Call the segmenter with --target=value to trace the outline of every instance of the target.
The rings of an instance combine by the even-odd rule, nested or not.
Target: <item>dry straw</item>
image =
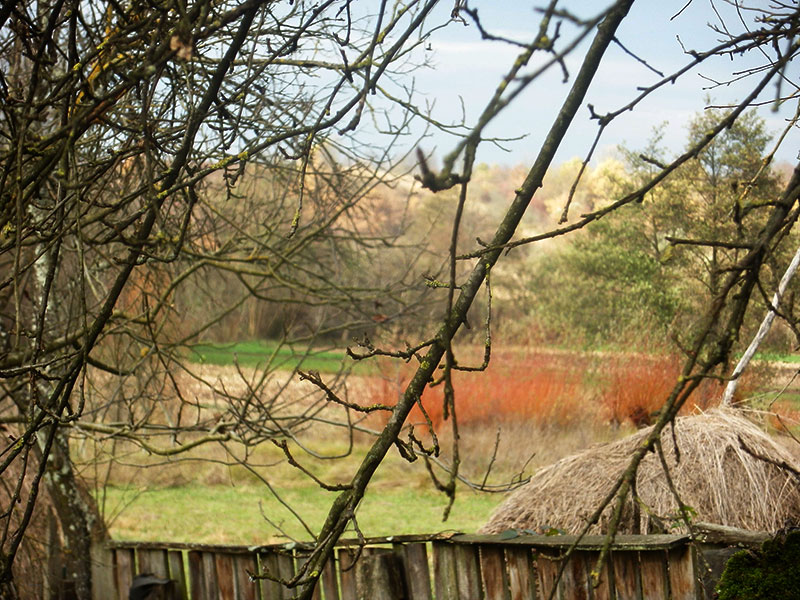
[[[789,452],[752,422],[735,410],[714,409],[705,413],[676,418],[674,430],[678,453],[669,427],[662,433],[661,440],[670,475],[683,502],[694,511],[693,519],[752,530],[774,531],[786,525],[800,523],[800,484],[787,470],[775,465],[784,463],[796,468],[800,468]],[[568,457],[540,470],[528,484],[518,490],[496,509],[490,519],[480,530],[484,533],[499,533],[509,529],[541,531],[556,528],[574,534],[582,530],[588,517],[599,505],[628,464],[631,454],[652,429],[647,428],[616,442],[596,446],[576,455]],[[636,487],[640,498],[639,531],[643,533],[661,531],[686,531],[677,517],[679,507],[658,456],[650,452],[639,466]],[[636,512],[629,496],[618,533],[635,533]],[[605,533],[610,509],[607,508],[598,524],[593,526],[590,533]]]

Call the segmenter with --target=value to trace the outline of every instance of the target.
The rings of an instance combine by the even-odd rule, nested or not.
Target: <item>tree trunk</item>
[[[60,527],[62,540],[63,579],[61,583],[62,587],[74,585],[75,597],[79,600],[92,600],[91,576],[91,546],[93,542],[107,538],[107,531],[94,501],[90,494],[79,484],[69,452],[69,435],[62,429],[58,430],[47,461],[44,479]]]

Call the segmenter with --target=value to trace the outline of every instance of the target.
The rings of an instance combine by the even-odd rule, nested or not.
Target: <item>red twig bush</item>
[[[538,425],[567,426],[577,419],[610,422],[614,424],[631,423],[638,427],[649,425],[679,379],[683,360],[677,355],[660,356],[637,354],[614,355],[610,354],[592,355],[570,352],[525,350],[496,353],[485,372],[453,372],[458,422],[464,425],[481,425],[513,420],[528,420]],[[371,380],[367,402],[394,405],[414,372],[414,365],[387,361],[382,364],[383,377]],[[705,410],[716,404],[723,388],[716,380],[706,380],[696,389],[681,411],[686,414],[698,408]],[[443,398],[443,384],[426,388],[421,401],[437,432],[444,421]],[[425,424],[425,418],[419,407],[415,407],[408,421],[415,424]]]
[[[608,419],[613,423],[622,423],[629,421],[638,427],[650,425],[655,415],[660,409],[671,393],[680,375],[683,364],[681,357],[675,355],[657,356],[636,354],[615,356],[604,359],[600,377],[605,380],[602,384],[602,400]],[[714,380],[706,380],[698,386],[684,405],[681,412],[687,414],[698,408],[705,410],[716,403],[722,391],[720,384]]]
[[[458,422],[465,425],[478,425],[513,419],[531,420],[539,424],[567,425],[574,419],[585,417],[587,406],[592,401],[587,397],[583,369],[576,368],[576,356],[532,351],[503,353],[493,357],[489,367],[483,372],[454,372],[453,376]],[[413,373],[413,365],[398,366],[396,362],[383,365],[384,377],[372,381],[370,401],[374,403],[394,404]],[[422,397],[422,404],[437,431],[444,421],[443,385],[439,384],[426,389]],[[425,418],[420,408],[416,406],[408,420],[415,424],[425,424]]]

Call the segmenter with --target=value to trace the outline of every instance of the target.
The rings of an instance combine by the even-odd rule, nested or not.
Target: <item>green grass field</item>
[[[286,541],[278,526],[292,539],[309,540],[310,536],[293,516],[266,488],[253,486],[193,485],[159,488],[142,491],[132,487],[111,487],[107,489],[105,507],[111,517],[111,533],[114,539],[146,541],[173,541],[203,543],[258,544]],[[365,535],[373,536],[439,532],[446,530],[473,532],[487,519],[491,511],[502,499],[497,495],[478,494],[469,490],[461,491],[447,522],[442,522],[442,513],[448,499],[431,489],[396,488],[392,489],[383,487],[369,491],[357,513],[357,522]],[[335,494],[310,485],[281,492],[282,498],[305,518],[312,531],[319,531]],[[114,518],[112,514],[124,506],[124,510]]]
[[[274,369],[291,370],[297,367],[327,373],[338,372],[344,368],[357,373],[368,373],[374,368],[370,361],[357,362],[347,356],[345,352],[336,350],[310,350],[306,347],[298,346],[282,345],[275,341],[263,340],[241,342],[220,344],[210,343],[195,344],[191,347],[189,358],[192,362],[221,366],[237,364],[247,367],[265,367],[269,365]]]
[[[600,369],[586,357],[556,354],[526,355],[499,355],[495,369],[458,378],[462,473],[479,482],[495,445],[497,428],[503,429],[492,481],[506,482],[525,464],[527,473],[593,444],[621,437],[634,428],[625,418],[625,410],[665,398],[675,382],[674,363],[623,356],[616,361],[603,357]],[[292,539],[309,540],[311,535],[251,472],[213,445],[193,451],[192,459],[161,462],[134,446],[112,470],[102,506],[115,539],[240,544],[262,544]],[[360,527],[366,536],[434,533],[445,530],[474,532],[504,498],[498,494],[478,494],[463,486],[447,523],[440,520],[448,499],[434,490],[423,467],[406,463],[393,451],[376,473],[356,516]],[[322,490],[288,464],[280,449],[266,442],[248,450],[247,463],[272,484],[286,504],[302,515],[312,532],[318,532],[336,494]],[[272,358],[274,368],[293,369],[303,357],[303,368],[329,373],[337,371],[348,359],[343,352],[317,351],[305,357],[291,348],[267,342],[195,345],[192,360],[210,365],[265,365]],[[316,459],[292,445],[292,451],[315,476],[329,483],[347,483],[367,450],[369,438],[358,439],[351,450],[341,430],[316,426],[302,436],[305,444],[322,456],[349,455],[341,460]],[[361,390],[366,402],[390,402],[397,394],[398,377],[388,377],[383,388]],[[753,403],[770,401],[774,382],[772,376],[753,391]],[[792,389],[784,392],[780,402],[793,410],[800,410],[800,390]],[[440,424],[441,399],[433,397],[428,409],[435,423]],[[610,408],[617,408],[618,424],[609,425]],[[366,363],[357,367],[367,373],[374,366]],[[614,388],[615,373],[624,375]],[[583,375],[592,366],[593,379]]]
[[[800,363],[800,354],[784,354],[770,353],[756,353],[753,359],[769,362]]]

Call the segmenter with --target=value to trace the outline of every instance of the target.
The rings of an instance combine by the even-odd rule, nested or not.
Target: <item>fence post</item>
[[[402,562],[390,548],[365,548],[356,565],[356,585],[358,598],[373,600],[402,600],[407,597],[405,589],[405,579],[402,568]]]
[[[481,571],[486,592],[487,598],[502,600],[510,600],[509,585],[508,576],[506,571],[504,551],[502,546],[490,545],[486,544],[479,547],[479,551]]]
[[[184,566],[183,553],[181,550],[169,550],[167,554],[167,560],[169,565],[170,575],[171,579],[175,582],[175,595],[180,600],[188,600],[186,571]]]
[[[332,555],[326,563],[323,569],[319,585],[322,586],[326,600],[336,600],[340,599],[335,556]]]
[[[254,573],[258,572],[258,568],[256,555],[252,553],[236,555],[234,559],[235,579],[237,598],[244,600],[256,600],[258,597],[258,583],[250,579],[248,573]]]
[[[456,569],[455,550],[452,544],[445,542],[441,542],[433,541],[433,558],[436,600],[458,600],[458,582]]]
[[[431,581],[429,568],[426,542],[413,542],[402,544],[398,543],[394,544],[394,551],[401,559],[405,578],[407,597],[415,600],[432,600],[431,591]]]
[[[639,560],[638,552],[632,551],[614,551],[611,556],[611,562],[613,566],[616,592],[617,596],[620,600],[639,600],[641,597],[641,586]]]
[[[532,552],[530,548],[526,547],[515,548],[510,546],[505,552],[508,571],[509,587],[511,598],[514,600],[535,600],[536,594],[535,572]]]
[[[133,579],[135,567],[135,558],[133,549],[125,548],[118,548],[114,550],[115,560],[115,575],[117,595],[118,600],[127,600]]]
[[[694,547],[689,544],[683,547],[674,549],[669,552],[669,574],[670,588],[672,600],[695,600],[698,596],[696,585],[695,562],[695,552]]]
[[[92,544],[91,549],[92,595],[93,600],[109,600],[117,597],[115,586],[114,569],[114,559],[113,552],[105,546],[105,542],[96,541]]]

